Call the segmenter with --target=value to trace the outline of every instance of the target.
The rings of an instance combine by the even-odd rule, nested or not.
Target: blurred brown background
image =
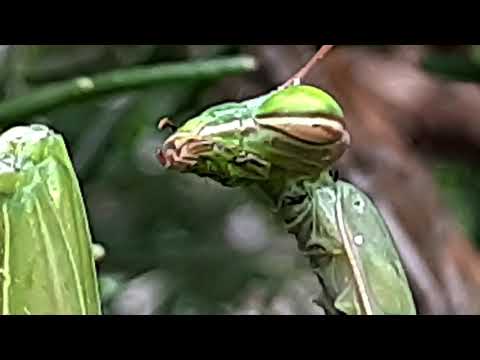
[[[161,116],[170,116],[178,125],[206,107],[227,100],[238,100],[258,95],[281,84],[310,59],[320,45],[121,45],[4,46],[0,47],[0,97],[8,99],[29,93],[32,89],[55,81],[143,64],[154,64],[246,54],[254,56],[260,65],[258,71],[212,83],[198,80],[105,96],[58,108],[29,120],[48,124],[65,134],[85,193],[94,239],[106,247],[107,255],[99,267],[105,313],[117,314],[323,314],[311,301],[317,291],[317,284],[305,261],[296,251],[295,239],[286,235],[255,191],[225,189],[205,179],[165,172],[154,159],[154,150],[166,136],[156,130],[156,121]],[[305,82],[319,86],[332,93],[344,107],[353,140],[352,148],[338,164],[341,176],[357,185],[374,199],[388,222],[403,258],[421,314],[480,314],[480,227],[475,218],[480,209],[479,167],[480,153],[480,45],[435,46],[425,45],[360,46],[338,46],[310,73]]]

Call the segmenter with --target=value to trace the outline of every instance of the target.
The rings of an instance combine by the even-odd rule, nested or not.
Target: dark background
[[[311,301],[317,290],[317,284],[305,261],[296,251],[295,239],[286,235],[257,193],[249,190],[223,188],[205,179],[163,171],[153,155],[168,133],[160,133],[156,127],[159,117],[168,116],[179,125],[206,107],[224,101],[256,96],[281,84],[310,59],[319,45],[108,45],[2,46],[0,50],[0,98],[6,100],[24,95],[37,88],[56,81],[140,65],[206,59],[244,54],[254,56],[260,65],[258,71],[213,82],[194,80],[99,97],[59,107],[28,120],[48,124],[65,136],[84,192],[94,240],[106,248],[107,254],[99,267],[105,314],[323,314]],[[390,226],[405,263],[420,312],[427,314],[480,314],[480,262],[478,256],[480,195],[478,163],[480,159],[480,45],[445,46],[415,45],[337,46],[306,78],[306,82],[322,87],[333,94],[344,107],[353,140],[353,147],[338,164],[341,177],[354,183],[374,198]]]

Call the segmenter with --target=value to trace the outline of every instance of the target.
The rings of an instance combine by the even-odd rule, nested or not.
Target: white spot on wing
[[[354,243],[358,246],[362,246],[364,242],[364,238],[363,235],[356,235],[353,240],[354,240]]]

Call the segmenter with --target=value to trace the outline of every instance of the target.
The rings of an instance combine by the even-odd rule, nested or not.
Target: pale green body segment
[[[0,139],[0,314],[38,315],[45,314],[96,315],[101,313],[100,301],[89,226],[78,182],[62,137],[41,126],[33,125],[29,127],[18,127],[4,133]]]
[[[350,143],[350,136],[344,122],[342,109],[332,97],[321,90],[308,86],[292,86],[248,101],[225,104],[211,108],[189,121],[165,142],[159,158],[164,165],[213,179],[226,186],[258,185],[269,195],[282,215],[288,231],[296,236],[300,250],[308,256],[324,290],[321,303],[328,313],[409,315],[416,313],[413,297],[398,253],[391,235],[381,215],[373,203],[362,191],[342,181],[335,182],[328,170],[346,151]]]
[[[262,101],[261,105],[255,113],[256,116],[262,115],[266,115],[274,113],[278,114],[301,113],[321,113],[328,114],[340,117],[344,115],[342,108],[338,104],[328,93],[316,88],[307,86],[303,86],[299,92],[297,87],[290,87],[278,92],[273,93],[264,101]]]

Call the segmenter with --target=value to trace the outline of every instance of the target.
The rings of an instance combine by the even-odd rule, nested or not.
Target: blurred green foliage
[[[433,168],[433,173],[442,191],[444,200],[452,209],[458,220],[465,230],[470,238],[474,240],[476,246],[480,250],[480,223],[476,220],[476,216],[480,211],[480,172],[478,168],[458,160],[444,159],[438,159]],[[445,79],[475,83],[480,82],[480,45],[465,45],[458,48],[452,49],[448,47],[432,53],[427,56],[423,64],[426,71]]]
[[[106,248],[106,258],[98,265],[105,314],[192,314],[252,313],[252,308],[267,313],[315,314],[319,311],[310,300],[318,288],[306,262],[296,251],[295,243],[274,220],[261,198],[247,190],[224,189],[208,180],[164,171],[155,158],[155,150],[168,134],[159,132],[156,127],[159,117],[167,116],[179,124],[211,103],[205,101],[215,85],[214,81],[194,80],[103,96],[56,108],[48,113],[25,120],[46,124],[63,134],[68,144],[83,188],[94,240]],[[242,54],[241,45],[106,45],[0,46],[0,100],[10,99],[52,82],[134,66],[200,59],[213,59],[221,56]],[[436,173],[448,201],[456,210],[463,224],[480,243],[480,230],[475,222],[479,194],[476,175],[455,164],[437,166]],[[426,68],[448,76],[477,81],[479,76],[480,52],[478,46],[474,46],[459,59],[448,54],[431,57],[426,63]]]
[[[431,54],[424,60],[424,66],[426,70],[448,79],[472,82],[480,82],[480,45],[469,45],[461,52],[457,51],[447,52],[443,52]]]
[[[480,213],[480,173],[477,168],[472,168],[470,165],[451,161],[445,161],[434,164],[433,173],[437,182],[441,188],[444,201],[449,205],[459,222],[463,227],[469,237],[474,241],[477,248],[480,249],[480,224],[477,220],[477,214]]]

